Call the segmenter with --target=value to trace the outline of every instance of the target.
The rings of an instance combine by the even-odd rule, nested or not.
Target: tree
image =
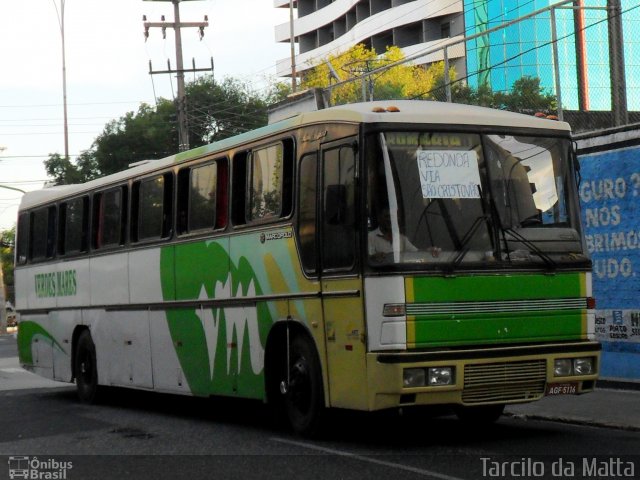
[[[15,303],[14,294],[14,257],[15,235],[15,227],[0,232],[0,263],[2,270],[4,281],[4,286],[6,286],[7,295],[6,299],[12,301],[10,302]],[[0,288],[4,288],[1,284]]]
[[[82,153],[74,163],[58,154],[51,154],[44,167],[57,185],[82,182],[127,169],[130,164],[140,161],[163,158],[177,152],[178,136],[176,127],[177,113],[176,102],[161,98],[155,107],[143,103],[136,112],[130,111],[123,116],[106,124],[104,130],[94,141],[90,149]],[[210,76],[204,76],[187,84],[186,89],[190,146],[193,148],[263,126],[267,123],[267,103],[264,96],[253,91],[249,85],[234,79],[226,79],[218,83]]]
[[[185,86],[188,103],[190,134],[190,143],[192,147],[206,144],[252,130],[267,124],[267,106],[266,97],[254,91],[248,84],[232,78],[226,78],[221,83],[215,82],[211,76],[203,76]]]
[[[500,109],[523,113],[533,113],[537,112],[552,113],[557,110],[557,101],[556,97],[540,86],[540,78],[525,76],[514,82],[510,92],[493,92],[489,86],[485,84],[477,88],[473,88],[461,82],[452,83],[452,97],[454,102]]]
[[[366,73],[402,60],[404,56],[400,48],[393,46],[388,48],[384,54],[378,55],[374,49],[369,49],[362,44],[357,44],[342,54],[331,56],[324,62],[320,63],[306,73],[301,88],[326,88],[336,82],[335,73],[339,76],[340,80],[354,80],[331,89],[331,104],[340,104],[357,102],[363,100],[362,83],[359,79]],[[410,98],[421,95],[432,90],[438,79],[443,76],[444,67],[441,61],[428,67],[404,64],[394,66],[369,77],[365,89],[369,100],[372,95],[375,100]],[[424,98],[432,98],[427,93]]]
[[[79,183],[90,180],[99,176],[99,170],[96,165],[94,157],[88,152],[83,152],[74,165],[68,157],[62,157],[59,153],[50,154],[49,159],[45,161],[45,166],[48,176],[51,177],[56,185]]]
[[[557,110],[557,98],[540,85],[541,80],[536,77],[524,76],[514,82],[511,91],[500,98],[505,109],[518,112],[554,111]]]

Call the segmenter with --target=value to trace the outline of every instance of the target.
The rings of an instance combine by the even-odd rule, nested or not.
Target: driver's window
[[[322,230],[323,240],[322,244],[323,270],[349,270],[354,266],[356,257],[355,248],[355,179],[356,163],[353,145],[351,143],[324,150],[323,155],[323,201]]]

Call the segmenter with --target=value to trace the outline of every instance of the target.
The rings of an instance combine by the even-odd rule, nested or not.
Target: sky
[[[69,151],[72,160],[83,151],[88,149],[107,123],[137,109],[142,102],[154,105],[156,97],[172,98],[176,89],[174,75],[149,75],[149,60],[155,70],[166,68],[168,58],[175,69],[174,31],[168,29],[165,41],[160,29],[151,29],[145,43],[142,15],[146,15],[148,21],[173,20],[172,2],[133,0],[65,0],[65,26]],[[0,184],[28,191],[42,188],[47,178],[43,163],[52,152],[64,155],[61,33],[56,10],[62,0],[0,0]],[[276,60],[289,57],[289,44],[277,44],[274,39],[274,26],[289,21],[288,9],[274,9],[272,0],[200,0],[182,2],[180,6],[181,22],[202,21],[207,14],[210,23],[201,42],[195,28],[183,29],[182,34],[185,67],[189,68],[193,57],[198,68],[208,67],[213,56],[215,78],[233,77],[249,82],[257,89],[265,88],[274,78]],[[0,231],[14,226],[21,193],[0,187]],[[185,74],[188,82],[194,74]]]

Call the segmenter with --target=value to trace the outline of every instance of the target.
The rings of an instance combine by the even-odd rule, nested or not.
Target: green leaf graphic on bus
[[[51,344],[52,348],[56,348],[63,352],[65,351],[63,348],[47,330],[37,323],[32,321],[22,321],[20,324],[18,336],[17,340],[19,357],[21,363],[27,365],[34,365],[33,350],[34,339],[39,338],[43,341]]]
[[[263,303],[256,306],[236,306],[220,308],[190,308],[167,310],[167,319],[170,333],[182,368],[192,393],[198,395],[218,394],[239,395],[260,398],[263,394],[263,381],[264,347],[269,326],[272,320],[269,310]],[[174,251],[164,248],[161,259],[161,275],[164,299],[169,299],[175,294],[175,300],[205,300],[233,297],[253,297],[263,293],[253,269],[243,256],[235,266],[224,247],[216,240],[176,246]]]

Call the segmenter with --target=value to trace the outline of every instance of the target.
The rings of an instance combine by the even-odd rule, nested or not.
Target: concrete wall
[[[580,194],[587,245],[593,260],[593,288],[597,303],[596,328],[598,339],[603,344],[602,377],[640,380],[640,124],[630,126],[576,136],[582,176]]]

